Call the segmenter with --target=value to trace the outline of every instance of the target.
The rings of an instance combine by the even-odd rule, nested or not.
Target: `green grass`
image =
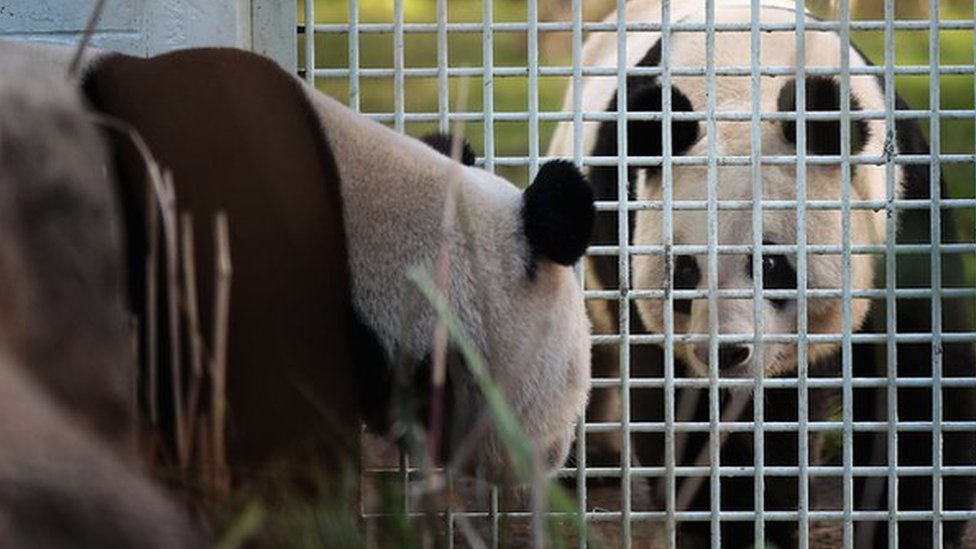
[[[944,119],[940,121],[940,152],[944,154],[972,154],[976,148],[974,118],[963,119]],[[973,66],[974,60],[972,31],[943,30],[939,34],[939,62],[948,65]],[[929,65],[929,33],[925,31],[896,31],[895,36],[895,65]],[[941,109],[974,109],[974,83],[972,75],[941,75],[939,91]],[[971,163],[944,164],[942,169],[951,198],[974,198],[976,191],[974,167]],[[896,77],[896,90],[912,109],[928,109],[930,104],[928,75],[903,75]],[[884,65],[884,33],[879,31],[853,33],[853,40],[871,61],[879,65]],[[957,242],[976,242],[976,212],[969,208],[956,210]],[[972,19],[974,9],[964,1],[941,2],[940,19]],[[968,285],[972,286],[976,279],[976,257],[966,253],[963,257]],[[898,12],[898,17],[926,19],[928,14]],[[865,12],[854,15],[884,17],[875,10],[867,11],[872,2],[866,2]],[[923,130],[929,138],[930,127],[927,120],[920,120]]]

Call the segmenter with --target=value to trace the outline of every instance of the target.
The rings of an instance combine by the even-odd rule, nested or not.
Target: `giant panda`
[[[629,264],[632,290],[708,289],[706,255],[687,255],[678,249],[671,264],[667,256],[634,254]],[[750,156],[751,127],[749,120],[716,120],[714,137],[708,135],[705,121],[673,120],[671,127],[672,155],[707,157],[710,136],[720,155]],[[883,119],[858,119],[850,125],[850,155],[929,154],[918,120],[899,118],[889,132]],[[929,208],[897,210],[897,234],[886,234],[886,210],[851,209],[851,245],[930,242]],[[706,200],[707,166],[674,164],[670,182],[663,182],[661,167],[629,167],[627,176],[630,199],[662,201],[664,184],[670,184],[675,201]],[[760,365],[750,344],[722,344],[718,350],[720,377],[752,377],[760,367],[765,378],[797,376],[797,350],[793,344],[764,343]],[[584,122],[581,151],[574,151],[574,127],[567,121],[555,130],[549,156],[618,156],[616,122]],[[805,67],[838,67],[843,52],[854,69],[870,63],[856,48],[844,53],[836,32],[807,30],[805,37]],[[759,75],[760,107],[763,113],[795,113],[796,81],[794,75]],[[707,66],[704,32],[672,32],[668,62],[672,69]],[[850,168],[850,200],[888,200],[884,165],[858,164]],[[716,76],[715,111],[751,112],[751,76]],[[670,80],[673,113],[706,111],[706,76],[675,75]],[[760,59],[763,67],[795,67],[797,54],[795,31],[762,31]],[[626,33],[626,67],[662,66],[661,32],[640,30]],[[661,112],[663,92],[659,76],[627,76],[627,112]],[[715,68],[751,66],[749,32],[717,32],[714,39]],[[898,342],[896,375],[902,378],[932,378],[932,347],[929,343]],[[583,111],[617,113],[617,78],[587,77],[580,82]],[[898,431],[897,465],[930,467],[935,443],[928,431]],[[753,301],[718,298],[718,333],[753,335]],[[806,111],[840,111],[839,76],[805,75]],[[929,164],[895,164],[895,198],[927,200],[930,196]],[[796,200],[796,166],[769,163],[761,167],[763,200]],[[840,165],[806,165],[807,200],[838,200],[842,197]],[[795,121],[766,119],[760,123],[762,155],[796,155]],[[752,200],[751,166],[716,165],[718,200]],[[753,241],[751,210],[719,209],[718,245],[751,245]],[[632,120],[627,123],[628,156],[662,156],[661,122]],[[771,252],[761,256],[765,289],[796,289],[796,254]],[[807,323],[809,334],[841,334],[843,303],[838,299],[809,299]],[[753,289],[752,254],[718,256],[718,289]],[[709,333],[708,299],[674,299],[674,333]],[[807,209],[807,244],[842,244],[840,210]],[[769,299],[761,303],[764,334],[797,333],[797,311],[795,299]],[[849,76],[851,112],[885,110],[883,82],[871,75]],[[628,220],[630,245],[659,245],[665,243],[660,209],[638,209]],[[899,476],[898,510],[932,510],[933,479],[924,475]],[[941,342],[942,378],[973,377],[976,367],[972,342]],[[864,343],[853,345],[852,376],[882,381],[888,374],[884,345]],[[707,245],[705,210],[673,210],[673,245]],[[932,422],[932,390],[927,387],[897,389],[898,421]],[[807,289],[842,288],[841,255],[809,255],[807,259]],[[631,299],[630,334],[663,334],[664,300]],[[763,245],[796,244],[796,210],[763,210]],[[854,510],[888,510],[890,497],[886,481],[856,474],[852,494]],[[799,481],[792,476],[766,476],[764,510],[797,511]],[[840,155],[840,122],[819,121],[806,124],[806,155]],[[708,375],[708,341],[674,346],[675,377],[699,377]],[[851,291],[885,286],[883,258],[854,253],[849,267]],[[972,465],[976,460],[976,433],[954,429],[943,433],[943,465]],[[959,386],[942,390],[942,419],[969,422],[976,418],[976,389]],[[586,41],[582,53],[583,67],[617,68],[617,34],[597,32]],[[897,299],[897,333],[930,332],[930,299]],[[765,466],[796,466],[798,445],[796,432],[765,432]],[[853,391],[853,420],[888,422],[885,389],[858,388]],[[885,432],[858,432],[854,437],[854,466],[888,465]],[[732,476],[721,480],[722,511],[753,510],[755,480]],[[970,474],[942,478],[943,510],[971,510],[976,483]],[[850,303],[852,329],[867,333],[885,333],[884,303],[855,298]],[[797,390],[764,389],[764,420],[797,422]],[[665,396],[659,388],[632,392],[630,414],[633,421],[663,422]],[[897,287],[929,288],[929,252],[922,256],[897,256]],[[630,350],[631,377],[664,378],[663,351],[658,346],[634,346]],[[840,343],[809,345],[810,376],[841,376]],[[596,255],[587,260],[587,285],[599,289],[618,288],[618,258]],[[706,390],[676,390],[678,421],[710,421]],[[732,434],[721,450],[722,466],[752,466],[754,444],[751,433]],[[898,540],[903,548],[933,546],[931,518],[898,521]],[[634,434],[635,459],[643,466],[664,464],[664,435]],[[722,547],[751,547],[755,542],[753,521],[721,520]],[[598,200],[617,200],[617,167],[600,165],[587,168]],[[943,300],[943,331],[972,331],[972,312],[960,300]],[[596,333],[619,333],[617,302],[593,301],[588,304]],[[588,417],[599,422],[620,418],[617,389],[594,392]],[[855,525],[856,546],[888,547],[888,523],[859,521]],[[750,23],[750,1],[716,1],[715,23]],[[637,0],[627,3],[626,23],[657,23],[662,19],[658,0]],[[798,544],[796,521],[766,521],[766,538],[780,548]],[[760,15],[762,23],[794,23],[795,3],[761,0]],[[685,522],[679,525],[679,547],[707,546],[710,534],[708,522]],[[617,212],[601,210],[597,217],[594,244],[618,244]],[[621,439],[593,438],[591,461],[619,464]],[[595,346],[594,376],[619,376],[616,348]],[[671,5],[672,23],[705,23],[704,4],[688,2]],[[964,287],[959,254],[942,254],[943,287]],[[690,434],[676,465],[693,465],[707,443],[707,434]],[[965,522],[945,520],[941,532],[946,546],[960,546]],[[822,405],[832,395],[810,390],[811,421],[833,412]],[[832,480],[812,481],[813,507],[843,509],[838,502],[816,501]],[[941,241],[955,241],[952,209],[941,210]],[[689,510],[710,510],[708,482],[697,492]],[[722,421],[752,421],[752,405],[738,418],[723,417]],[[567,92],[564,110],[574,109],[573,89]],[[681,403],[691,403],[689,416],[681,417]],[[665,487],[655,486],[662,508]],[[729,400],[730,390],[721,391],[722,401]]]
[[[442,241],[448,243],[450,272],[446,298],[460,325],[484,361],[546,472],[564,462],[589,391],[589,323],[572,267],[585,251],[594,218],[592,190],[579,171],[568,162],[545,163],[525,192],[490,173],[455,161],[443,154],[444,140],[432,139],[433,146],[402,135],[353,112],[258,55],[231,49],[201,49],[176,52],[149,59],[106,54],[87,68],[83,88],[96,111],[135,129],[161,165],[172,171],[178,210],[195,217],[200,318],[210,318],[214,290],[209,221],[217,211],[227,212],[232,269],[227,395],[230,411],[228,458],[237,472],[254,471],[288,453],[304,453],[312,462],[354,456],[362,419],[377,430],[403,436],[416,415],[426,419],[436,314],[407,277],[416,266],[432,270]],[[488,404],[456,346],[449,346],[443,434],[438,458],[507,478],[512,471],[508,448],[492,425]],[[123,209],[130,270],[130,307],[145,321],[146,166],[127,136],[113,131],[119,194]],[[441,234],[447,194],[455,192],[457,208],[455,230]],[[403,418],[399,388],[419,390]]]

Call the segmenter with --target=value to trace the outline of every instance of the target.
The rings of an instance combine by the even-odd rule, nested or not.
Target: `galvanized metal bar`
[[[444,511],[446,546],[450,548],[455,547],[454,538],[455,540],[455,533],[454,529],[456,520],[456,512],[453,506],[449,504]],[[453,493],[454,489],[454,480],[453,475],[449,469],[444,471],[446,488],[447,493]]]
[[[808,380],[808,387],[819,389],[839,389],[843,385],[840,377],[815,377]],[[852,377],[852,385],[856,388],[886,388],[888,383],[885,378],[869,377]],[[710,381],[706,378],[679,378],[674,382],[675,388],[688,388],[709,389]],[[742,378],[720,378],[719,383],[720,388],[736,389],[751,388],[753,380]],[[964,378],[944,378],[943,383],[944,388],[976,388],[976,377]],[[768,378],[765,387],[772,389],[796,389],[799,383],[793,378]],[[633,388],[662,388],[664,384],[663,378],[632,378],[631,383]],[[904,377],[897,380],[896,387],[931,387],[930,378],[910,378]],[[663,429],[663,422],[644,422],[632,421],[633,432],[656,432]],[[888,422],[862,422],[855,424],[855,430],[886,432]],[[592,380],[593,388],[619,387],[620,379],[607,377]],[[815,421],[808,424],[811,430],[832,428],[840,429],[842,422]],[[590,433],[617,426],[619,422],[592,422],[587,425]],[[708,422],[684,422],[674,428],[678,430],[687,428],[708,430]],[[794,425],[799,426],[798,422],[766,421],[766,429],[774,431],[784,426]],[[943,426],[945,430],[952,430],[965,425],[976,425],[976,422],[944,421]],[[899,426],[910,430],[916,427],[921,428],[932,423],[927,422],[899,422]],[[597,336],[596,346],[612,343],[615,336]],[[885,344],[885,334],[877,334],[869,343]],[[654,342],[641,338],[635,345],[659,344],[661,337],[657,336],[658,341]],[[923,334],[917,334],[911,342],[924,341]],[[708,341],[708,335],[702,334],[699,341]],[[728,422],[729,428],[735,428],[735,422]],[[751,427],[751,422],[741,424]],[[970,334],[970,338],[976,338],[976,334]],[[636,467],[635,471],[644,470]],[[610,342],[602,338],[608,337]]]
[[[897,287],[896,241],[897,213],[893,206],[887,206],[885,267],[886,341],[887,386],[886,395],[888,428],[887,437],[887,462],[888,466],[887,485],[888,492],[887,503],[888,514],[887,531],[889,547],[898,549],[898,523],[897,519],[899,482],[898,457],[898,359],[896,339],[897,327],[897,301],[894,294]],[[886,150],[887,161],[885,165],[886,198],[892,203],[896,197],[895,168],[892,154],[896,141],[896,130],[894,112],[896,108],[894,67],[895,63],[894,21],[895,8],[894,0],[885,0],[884,7],[885,28],[884,33],[885,58],[884,63]]]
[[[797,511],[767,511],[764,518],[769,522],[797,521]],[[837,522],[843,519],[843,512],[830,510],[811,511],[811,520]],[[709,522],[709,511],[688,511],[676,514],[679,520],[685,522]],[[665,519],[665,511],[632,511],[634,521],[650,521],[659,522]],[[616,511],[591,511],[590,518],[595,522],[618,522],[623,513]],[[898,516],[898,520],[909,521],[932,520],[932,511],[901,511]],[[976,511],[947,511],[942,518],[946,521],[960,522],[976,519]],[[752,522],[755,518],[752,511],[727,511],[724,516],[725,520],[732,522]],[[887,511],[855,511],[853,517],[857,521],[883,520],[887,518]],[[525,519],[532,515],[528,511],[511,511],[505,513],[506,518]],[[485,518],[489,514],[484,512],[456,512],[456,516],[475,518]],[[555,519],[564,519],[573,517],[570,513],[555,512],[550,515]],[[426,516],[421,512],[412,512],[405,517],[418,518]],[[723,475],[732,475],[733,471],[727,472],[723,471]],[[367,517],[380,515],[367,513]]]
[[[527,4],[527,12],[528,20],[527,37],[528,101],[528,139],[529,181],[533,179],[538,170],[539,160],[539,121],[538,117],[539,105],[539,93],[538,80],[539,76],[538,17],[538,0],[529,0]]]
[[[630,475],[631,459],[630,424],[630,350],[628,338],[630,334],[630,302],[628,294],[630,287],[630,258],[626,250],[621,248],[618,258],[618,286],[620,293],[618,300],[618,316],[620,343],[618,356],[620,375],[621,453],[620,457],[621,475],[620,493],[621,505],[621,545],[626,548],[631,547],[631,479]],[[629,195],[629,187],[627,163],[628,124],[627,85],[627,36],[623,26],[626,20],[626,0],[617,0],[618,27],[617,44],[617,141],[618,145],[617,164],[618,221],[618,243],[630,243],[628,212],[625,206]]]
[[[858,333],[854,334],[820,333],[810,333],[807,337],[810,344],[838,344],[847,339],[854,343],[886,343],[886,334]],[[674,334],[669,338],[659,334],[632,334],[628,337],[632,345],[662,344],[666,339],[681,345],[708,341],[708,334]],[[931,343],[931,332],[926,331],[921,333],[898,333],[895,340],[899,343]],[[943,342],[973,342],[976,338],[976,332],[945,332],[941,336]],[[796,334],[782,333],[784,334],[766,334],[766,343],[795,343],[799,340]],[[752,343],[752,335],[731,334],[719,334],[719,343]],[[596,344],[615,344],[620,341],[620,335],[597,335],[591,340]],[[948,384],[948,379],[942,381]],[[767,385],[772,381],[766,380]],[[843,292],[839,295],[843,299]]]
[[[304,0],[304,13],[305,23],[304,34],[305,78],[308,83],[314,86],[315,82],[315,47],[314,49],[315,25],[314,0]]]
[[[855,422],[854,432],[873,433],[885,433],[888,427],[886,421]],[[796,421],[766,421],[767,432],[795,432],[798,426]],[[677,423],[675,431],[707,433],[710,425],[707,421]],[[817,421],[810,424],[811,432],[822,432],[837,431],[843,428],[843,421]],[[932,421],[900,422],[899,427],[908,432],[921,432],[930,431],[933,425]],[[955,421],[942,423],[943,431],[955,432],[973,429],[976,425],[976,421]],[[633,432],[662,432],[665,428],[661,422],[632,422]],[[749,421],[723,422],[723,431],[752,433],[753,425]],[[610,432],[621,427],[621,422],[603,422],[588,424],[588,432]],[[887,466],[857,466],[852,469],[857,473],[870,473],[869,476],[884,477],[887,473]],[[798,472],[797,466],[765,466],[770,476],[784,476]],[[843,466],[811,467],[811,474],[823,476],[829,472],[835,476],[843,474]],[[900,473],[918,476],[931,471],[931,466],[905,466],[898,469]],[[678,466],[678,472],[698,471],[698,476],[707,476],[711,473],[708,466]],[[753,466],[738,465],[734,466],[723,466],[719,469],[726,475],[730,471],[742,473],[756,471]],[[593,476],[606,476],[606,470],[615,471],[611,476],[619,477],[619,469],[591,467],[590,471]],[[634,476],[650,474],[654,471],[660,471],[661,467],[634,467]],[[961,475],[963,471],[975,471],[974,466],[952,466],[944,469]],[[906,386],[930,388],[931,384],[927,378],[921,378]],[[815,385],[819,388],[840,388],[841,379],[837,378],[837,383],[830,385]],[[731,384],[721,383],[722,388],[743,388],[742,384]],[[661,383],[648,383],[645,385],[660,387]],[[687,386],[702,388],[694,383]],[[678,385],[684,388],[685,382]],[[634,385],[645,386],[643,383]]]
[[[893,23],[894,29],[900,31],[928,31],[931,27],[930,22],[925,20],[898,20]],[[885,20],[858,20],[850,22],[850,30],[855,31],[884,31],[886,24]],[[700,22],[672,22],[671,28],[673,33],[697,33],[706,32],[707,26]],[[749,32],[752,27],[751,23],[716,23],[713,31],[717,33],[738,33]],[[617,32],[618,27],[616,23],[594,22],[583,22],[582,31],[590,33]],[[525,33],[528,27],[528,22],[499,22],[494,25],[494,31],[504,33]],[[938,23],[939,30],[974,30],[973,20],[943,20]],[[660,32],[663,26],[659,23],[641,22],[629,22],[623,28],[628,32]],[[480,23],[451,23],[448,27],[449,33],[480,33],[484,31],[484,25]],[[839,22],[810,20],[806,23],[805,28],[811,31],[838,32],[840,27]],[[759,24],[760,32],[785,32],[796,31],[797,27],[792,23],[769,22]],[[390,23],[367,23],[361,25],[361,32],[375,34],[387,34],[392,32],[394,25]],[[572,23],[556,22],[540,22],[538,28],[540,32],[571,32]],[[436,23],[406,23],[403,30],[407,33],[430,33],[436,31]],[[316,32],[342,33],[348,30],[348,25],[340,23],[315,24]]]
[[[499,496],[500,490],[497,485],[492,485],[489,489],[489,510],[487,514],[490,521],[490,537],[491,535],[490,546],[494,549],[501,547],[501,542],[499,518]]]
[[[582,0],[572,0],[572,31],[571,44],[572,50],[572,72],[571,81],[573,110],[572,114],[573,134],[573,161],[576,166],[583,168],[584,145],[583,136],[583,116],[582,97],[583,83],[582,74],[583,70],[582,63]]]
[[[664,282],[665,297],[663,307],[664,388],[666,500],[666,510],[667,544],[669,548],[676,548],[677,521],[676,496],[675,413],[675,392],[674,319],[673,278],[669,274],[674,272],[675,259],[672,251],[673,241],[673,179],[671,117],[672,69],[670,62],[662,62],[661,66],[662,142],[662,187],[663,209],[662,229],[668,276]],[[669,60],[671,56],[671,0],[661,0],[661,60]],[[618,0],[618,10],[623,2]]]
[[[483,167],[490,172],[494,172],[496,159],[495,155],[494,122],[496,115],[494,111],[494,76],[495,70],[494,66],[493,11],[493,0],[483,0],[482,43],[482,67],[480,71],[483,88],[483,99],[484,163]]]
[[[927,66],[905,66],[896,67],[896,75],[906,75],[927,76],[934,70],[941,75],[955,75],[970,76],[976,73],[976,69],[971,65],[942,65],[937,69],[932,69]],[[497,67],[493,69],[494,77],[524,77],[528,75],[528,68],[521,66],[513,67]],[[426,78],[437,77],[437,67],[410,67],[403,72],[407,78]],[[747,66],[726,66],[716,67],[716,75],[721,76],[751,76],[751,69]],[[766,66],[759,69],[760,76],[793,76],[794,66]],[[539,69],[540,76],[572,76],[572,66],[546,66]],[[852,76],[870,75],[882,77],[884,73],[883,67],[867,66],[851,68],[848,74]],[[388,78],[396,72],[391,68],[370,68],[361,70],[361,75],[365,78]],[[701,67],[680,67],[672,70],[672,76],[705,76],[705,69]],[[840,76],[840,70],[835,67],[807,67],[808,74],[822,76]],[[478,67],[450,67],[449,76],[480,75],[482,69]],[[663,69],[656,67],[633,67],[631,71],[632,76],[659,76]],[[583,72],[583,76],[614,76],[614,70],[606,67],[586,67]],[[342,77],[347,75],[348,70],[342,68],[316,69],[316,77]],[[813,115],[836,120],[837,115],[829,116],[830,111],[821,111]],[[704,118],[702,113],[686,113],[679,116]],[[870,111],[863,113],[852,113],[852,117],[857,118],[868,116]],[[770,113],[762,115],[773,118],[785,116],[777,113]],[[749,120],[750,113],[736,115]],[[872,116],[883,117],[883,113],[877,113]],[[592,113],[592,116],[601,116],[601,113]],[[725,116],[725,112],[718,115]]]
[[[404,18],[404,0],[394,0],[394,17],[393,50],[394,57],[393,62],[394,94],[394,129],[401,133],[405,131],[404,116],[405,109],[404,82],[404,34],[403,30]]]
[[[572,21],[571,52],[573,72],[571,83],[573,116],[573,162],[577,167],[582,168],[583,147],[582,68],[582,0],[572,0]],[[576,491],[578,520],[577,537],[577,548],[583,549],[587,547],[588,528],[587,499],[587,465],[585,413],[578,419],[576,445]],[[577,270],[578,281],[581,288],[585,288],[586,272],[586,261],[580,261]]]
[[[924,299],[933,297],[934,293],[930,288],[901,288],[892,290],[878,289],[852,290],[851,294],[853,298],[868,299],[889,297]],[[796,299],[800,296],[821,299],[828,297],[840,298],[843,294],[840,289],[827,290],[815,289],[808,289],[804,295],[799,290],[763,290],[761,296],[765,299]],[[751,289],[718,289],[715,295],[721,299],[751,299],[754,295]],[[941,292],[942,297],[965,298],[976,297],[976,288],[948,288]],[[674,290],[675,299],[707,299],[710,295],[707,289],[703,290]],[[665,294],[662,290],[632,290],[631,299],[663,299]],[[608,290],[587,290],[584,294],[587,299],[606,299],[615,295],[615,292]],[[680,255],[680,248],[675,248],[675,253]],[[597,255],[617,255],[615,254],[593,254]],[[801,341],[797,336],[796,340]]]
[[[707,197],[707,295],[709,342],[709,363],[708,376],[710,383],[708,393],[709,415],[709,471],[710,509],[715,516],[721,511],[721,477],[720,473],[722,440],[721,425],[721,390],[719,386],[719,334],[720,328],[718,287],[718,177],[717,125],[715,117],[716,103],[715,32],[707,30],[715,28],[715,0],[708,0],[706,4],[706,84],[709,91],[706,100],[706,129],[709,160],[706,173]],[[712,531],[721,531],[713,519]]]
[[[810,549],[810,523],[809,519],[810,503],[809,476],[810,459],[809,436],[809,392],[808,385],[809,373],[808,316],[809,312],[807,291],[808,281],[807,242],[806,123],[797,123],[795,136],[797,160],[796,167],[796,224],[797,322],[797,351],[798,449],[798,539],[799,549]],[[796,38],[796,87],[795,106],[797,120],[806,120],[806,21],[804,0],[796,0],[795,8]]]
[[[723,110],[715,113],[716,121],[751,121],[751,114],[746,111]],[[544,111],[538,113],[540,121],[560,122],[573,120],[575,113],[567,111]],[[851,113],[851,120],[885,120],[887,114],[883,111],[860,110]],[[673,121],[708,121],[704,112],[679,111],[672,114]],[[837,121],[840,111],[808,111],[807,121]],[[615,113],[587,111],[582,114],[583,121],[614,122]],[[495,114],[496,119],[507,121],[528,121],[528,111],[504,111]],[[898,110],[894,114],[896,120],[927,119],[926,110]],[[940,110],[943,119],[966,120],[972,118],[973,110]],[[784,121],[797,120],[793,113],[763,112],[759,115],[762,121]],[[316,69],[316,77],[344,78],[349,76],[349,69]],[[481,68],[454,68],[448,67],[448,76],[482,76]],[[886,159],[881,156],[862,156],[851,158],[853,163],[883,165]],[[410,121],[436,121],[437,112],[409,112]],[[662,120],[659,112],[636,112],[629,118],[635,121]],[[483,112],[453,113],[450,117],[469,121],[481,121],[485,116]],[[822,164],[839,164],[839,155],[814,155],[808,158]],[[795,161],[796,155],[763,155],[763,162],[787,162],[787,158]],[[744,165],[748,160],[748,156],[722,155],[719,164],[727,165],[727,158]],[[974,155],[946,155],[950,162],[972,162]],[[928,155],[910,155],[905,158],[910,163],[927,163]],[[428,71],[424,77],[436,77],[437,69],[408,69],[404,70],[406,77],[411,77],[413,70]],[[679,157],[684,162],[693,161],[705,166],[707,156],[697,156]],[[660,156],[633,156],[634,160],[642,162],[649,160],[660,163]],[[615,162],[615,156],[599,156],[586,162]],[[385,121],[391,113],[368,113],[371,118]],[[387,72],[377,77],[389,78],[393,76],[393,69],[381,69]],[[548,67],[539,67],[541,76],[554,76],[545,72]],[[566,71],[559,76],[571,77],[573,73]],[[523,68],[509,68],[519,72],[525,72]],[[496,68],[496,75],[507,68]],[[582,76],[587,76],[584,68]],[[814,69],[808,68],[808,74]],[[513,72],[505,76],[514,76]]]
[[[350,0],[348,15],[349,19],[348,34],[349,68],[348,76],[349,80],[349,107],[358,112],[361,110],[360,95],[360,55],[359,50],[360,38],[359,31],[360,27],[359,20],[359,9],[357,1]],[[315,0],[305,0],[307,4],[314,4]],[[318,76],[318,68],[315,76]]]
[[[403,489],[401,502],[403,514],[408,515],[412,512],[410,502],[410,493],[408,489],[409,485],[410,471],[410,465],[409,458],[405,452],[400,452],[398,458],[398,463],[399,481],[404,489]]]
[[[448,21],[447,0],[437,0],[437,44],[438,94],[438,129],[441,133],[450,131],[449,108],[450,96],[447,73],[449,64],[447,27]],[[462,105],[463,109],[467,109],[467,105]]]
[[[529,181],[534,180],[539,168],[539,121],[538,117],[539,105],[539,58],[538,11],[538,0],[528,0],[527,5],[527,17],[528,21],[527,36],[528,102],[528,141]],[[545,519],[539,516],[534,516],[532,521],[533,547],[539,549],[548,546],[548,530],[543,527]],[[547,499],[547,493],[545,487],[545,479],[534,479],[531,488],[531,498],[533,502],[533,510],[538,512],[540,507],[544,508],[544,504],[537,503]],[[540,475],[539,471],[534,471],[533,475]]]
[[[894,199],[888,200],[883,199],[873,200],[850,200],[852,210],[866,210],[877,211],[889,206],[897,210],[929,209],[929,200],[913,199]],[[814,210],[837,210],[841,204],[839,200],[829,200],[809,199],[804,202],[805,207]],[[674,210],[707,210],[707,200],[676,200],[672,203]],[[765,210],[795,210],[801,202],[795,200],[766,200],[764,204]],[[632,210],[662,210],[662,200],[630,200],[627,207]],[[717,203],[718,210],[737,210],[752,209],[751,201],[727,199]],[[970,209],[976,206],[976,199],[943,199],[941,207],[951,209]],[[618,209],[618,202],[610,200],[599,200],[595,202],[597,210],[609,211]],[[772,251],[793,252],[792,245],[771,244],[763,247]],[[903,250],[913,249],[914,245],[897,245],[896,249]],[[877,247],[865,245],[859,248],[862,252]],[[820,246],[819,249],[827,250],[831,246]],[[892,158],[892,165],[899,164]],[[733,249],[728,245],[723,245],[727,249]]]
[[[751,0],[750,61],[751,68],[750,83],[751,112],[750,129],[750,143],[752,195],[752,233],[753,249],[751,258],[753,278],[753,357],[751,361],[755,384],[753,388],[753,460],[755,469],[753,506],[756,514],[754,529],[754,541],[758,546],[765,543],[765,531],[763,518],[765,493],[764,466],[765,439],[763,430],[764,416],[764,327],[762,290],[763,286],[763,190],[761,154],[762,144],[762,130],[760,124],[761,100],[761,78],[759,72],[761,61],[761,37],[758,26],[761,15],[760,0]]]
[[[850,198],[851,194],[850,133],[850,84],[849,80],[850,50],[850,19],[849,0],[840,0],[840,90],[840,114],[841,192],[842,255],[841,260],[842,282],[842,321],[841,364],[843,385],[842,390],[842,458],[844,471],[843,476],[843,541],[846,546],[852,546],[854,541],[853,532],[854,495],[853,490],[853,426],[852,349],[851,334],[853,328],[851,304],[851,219]]]
[[[944,510],[943,497],[943,470],[942,386],[943,374],[942,299],[940,294],[942,283],[941,248],[941,163],[940,76],[939,71],[934,69],[940,62],[940,51],[938,22],[940,17],[938,1],[929,1],[929,64],[933,69],[929,76],[929,134],[931,159],[930,168],[930,191],[931,205],[930,209],[931,269],[930,277],[933,296],[931,301],[932,397],[932,513],[932,547],[941,547],[943,542],[943,531],[942,514]]]

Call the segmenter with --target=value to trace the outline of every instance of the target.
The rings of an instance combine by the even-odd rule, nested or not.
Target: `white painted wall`
[[[296,67],[295,0],[107,0],[98,29],[93,38],[92,46],[142,56],[149,56],[181,48],[200,46],[226,46],[250,49],[273,58],[292,72]],[[0,0],[0,37],[17,38],[75,44],[81,35],[95,0]]]

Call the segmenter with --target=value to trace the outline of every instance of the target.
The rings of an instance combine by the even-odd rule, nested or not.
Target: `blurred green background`
[[[495,112],[525,112],[529,106],[528,78],[523,76],[497,76],[492,80]],[[523,121],[494,121],[495,157],[525,157],[529,151],[529,125]],[[973,67],[974,33],[970,30],[941,30],[939,37],[941,64]],[[393,33],[360,33],[359,55],[361,68],[392,68],[394,62]],[[526,67],[528,38],[525,32],[495,31],[493,51],[495,67]],[[448,34],[448,62],[450,67],[482,67],[483,37],[479,32]],[[391,113],[394,105],[393,78],[360,78],[360,111],[367,113]],[[345,68],[350,64],[347,33],[318,33],[314,36],[317,68]],[[927,30],[895,32],[895,65],[929,65],[929,39]],[[406,112],[438,112],[438,78],[405,78],[404,103]],[[974,75],[943,75],[940,80],[941,109],[972,109],[974,105]],[[941,153],[974,153],[974,118],[941,120]],[[432,33],[405,33],[404,67],[437,67],[437,35]],[[571,66],[570,32],[544,32],[539,35],[539,66]],[[903,75],[896,78],[897,91],[914,110],[929,107],[929,83],[927,75]],[[952,198],[973,198],[976,187],[973,164],[944,164],[944,170]],[[561,111],[562,98],[569,79],[565,77],[540,77],[538,84],[539,112]],[[360,24],[394,22],[393,0],[361,0],[357,3]],[[339,0],[314,0],[316,23],[348,23],[350,2]],[[449,22],[481,23],[484,4],[479,0],[451,0],[447,2]],[[884,63],[884,36],[882,31],[854,32],[852,40],[876,65]],[[437,16],[437,0],[403,0],[406,23],[433,23]],[[495,22],[525,22],[528,16],[527,3],[513,0],[494,0],[492,17]],[[539,0],[538,21],[571,21],[571,0]],[[974,16],[973,0],[944,0],[939,3],[941,20],[971,20]],[[853,19],[883,20],[883,0],[849,0]],[[897,0],[895,16],[901,20],[928,20],[929,2]],[[976,242],[976,216],[973,209],[957,210],[960,242]],[[319,78],[316,86],[343,102],[349,102],[349,82],[347,78]],[[586,0],[583,21],[601,21],[616,4],[611,0]],[[472,78],[469,83],[468,112],[481,112],[484,104],[482,78]],[[809,0],[807,8],[825,19],[836,19],[837,0]],[[466,134],[478,154],[484,153],[484,124],[480,121],[466,123]],[[494,171],[520,185],[527,184],[528,166],[497,166]],[[540,121],[538,150],[544,154],[556,123]],[[437,129],[437,123],[406,123],[406,133],[417,136]],[[976,280],[976,258],[966,253],[967,280]],[[449,110],[455,110],[457,78],[450,78]],[[300,67],[303,62],[304,36],[299,36]],[[304,23],[304,6],[299,1],[298,22]],[[922,127],[928,132],[928,124],[922,120]]]

